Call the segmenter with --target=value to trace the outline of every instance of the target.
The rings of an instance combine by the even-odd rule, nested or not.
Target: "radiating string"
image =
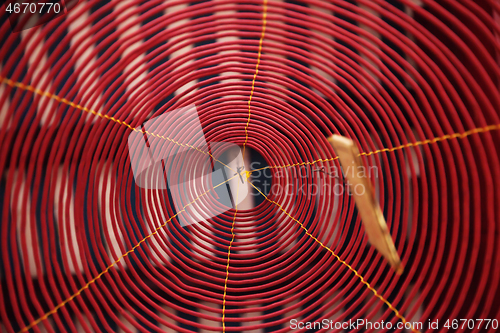
[[[282,205],[275,201],[270,199],[258,188],[254,184],[250,182],[251,185],[269,202],[275,205],[290,218],[295,222],[299,224],[301,228],[305,231],[306,235],[310,237],[323,248],[330,252],[335,258],[338,261],[352,271],[369,290],[373,292],[373,294],[390,308],[395,314],[398,318],[402,320],[403,324],[406,324],[407,322],[406,318],[385,298],[373,287],[365,279],[360,273],[350,265],[339,257],[336,253],[310,233],[308,229],[302,223],[287,212],[282,206]],[[420,333],[419,331],[412,327],[412,331],[416,333]]]
[[[59,304],[51,310],[47,312],[41,317],[31,323],[27,326],[20,330],[19,333],[28,331],[39,323],[55,313],[61,308],[78,296],[90,286],[98,280],[117,264],[124,258],[135,251],[138,247],[152,236],[157,234],[159,230],[163,228],[173,219],[185,211],[185,209],[191,205],[211,191],[211,188],[195,198],[194,200],[187,204],[179,211],[171,217],[158,227],[151,233],[138,242],[138,243],[112,263],[103,271],[94,278],[87,283],[75,293],[71,296]],[[237,174],[221,183],[214,186],[214,189],[228,182],[237,177]]]

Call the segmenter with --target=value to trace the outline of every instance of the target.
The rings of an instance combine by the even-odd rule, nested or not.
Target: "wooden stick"
[[[370,242],[384,257],[398,274],[402,273],[403,267],[386,224],[386,222],[381,210],[380,206],[375,197],[371,182],[367,177],[359,177],[357,172],[346,172],[345,176],[349,184],[350,190],[354,198],[367,235]],[[346,168],[350,166],[357,170],[364,166],[356,144],[351,140],[345,137],[337,135],[333,135],[328,140],[333,147],[342,165]],[[361,191],[355,189],[359,186],[365,190]]]

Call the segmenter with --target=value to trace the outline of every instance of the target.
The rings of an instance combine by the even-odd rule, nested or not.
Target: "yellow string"
[[[332,161],[338,159],[338,155],[337,157],[325,159],[319,159],[311,162],[311,161],[302,162],[293,164],[282,165],[280,166],[267,166],[262,168],[254,169],[253,169],[249,171],[250,173],[266,169],[281,168],[292,167],[306,165],[312,165],[319,162],[325,162]]]
[[[267,22],[267,0],[264,0],[263,5],[263,16],[262,21],[263,19],[261,35],[259,42],[257,61],[253,78],[251,88],[250,94],[248,102],[248,117],[247,122],[245,128],[245,140],[243,146],[243,156],[245,155],[245,151],[246,145],[248,141],[248,127],[250,122],[251,114],[251,101],[253,96],[255,85],[256,78],[258,74],[261,57],[263,40],[265,35],[265,31]]]
[[[45,314],[22,329],[19,333],[29,331],[33,327],[37,325],[42,321],[46,319],[51,315],[55,313],[62,307],[79,295],[85,290],[89,288],[90,285],[94,283],[110,270],[113,267],[124,258],[136,250],[141,244],[154,235],[168,223],[173,219],[183,212],[184,212],[187,207],[191,205],[205,195],[210,191],[210,189],[200,195],[191,202],[185,205],[182,210],[178,212],[161,225],[155,229],[155,231],[150,234],[137,243],[133,248],[125,253],[115,261],[111,264],[103,271],[75,293],[71,296],[59,304],[53,309]],[[236,175],[213,187],[216,188],[233,179],[238,175]]]
[[[210,152],[206,152],[201,150],[197,147],[195,147],[189,144],[184,144],[165,136],[156,134],[145,130],[140,130],[132,126],[126,122],[108,115],[96,111],[80,105],[59,96],[55,94],[45,91],[43,91],[30,85],[26,85],[21,82],[17,82],[7,78],[0,76],[0,81],[14,88],[17,88],[35,93],[41,96],[50,98],[85,112],[92,114],[101,118],[106,119],[127,127],[132,131],[144,133],[161,139],[169,141],[173,143],[182,147],[194,149],[213,158],[215,161],[220,163],[231,170],[235,171],[219,160],[215,158]]]
[[[449,134],[439,137],[431,139],[424,140],[406,144],[391,148],[385,148],[366,153],[362,153],[359,155],[368,156],[384,152],[390,152],[406,148],[429,144],[433,144],[438,142],[456,138],[463,139],[470,135],[485,132],[496,130],[500,130],[500,123],[495,125],[490,125],[485,127],[477,128],[472,129],[462,133],[457,133]]]
[[[239,192],[239,182],[237,182],[237,189],[235,205],[235,210],[233,218],[231,230],[232,238],[228,247],[228,252],[226,270],[226,275],[224,284],[223,301],[222,316],[222,320],[223,332],[225,332],[225,309],[226,301],[227,285],[229,273],[230,258],[231,248],[235,238],[234,229],[235,224],[235,220],[237,213],[238,209],[237,207]]]
[[[263,39],[264,39],[267,20],[267,0],[264,0],[263,7],[263,19],[261,36],[259,42],[258,52],[256,65],[251,87],[248,103],[248,117],[247,122],[245,128],[245,140],[243,146],[243,151],[242,153],[243,159],[245,155],[246,145],[248,141],[248,129],[251,117],[251,102],[253,95],[255,87],[255,83],[258,73],[262,50]],[[235,205],[235,212],[233,218],[231,230],[232,238],[228,247],[228,253],[226,269],[226,275],[224,284],[223,301],[222,316],[222,320],[223,332],[225,332],[225,311],[226,303],[227,285],[229,273],[230,257],[231,247],[233,243],[235,237],[234,230],[235,220],[238,210],[237,206],[239,191],[239,181],[237,184],[237,191]],[[247,179],[249,178],[250,174],[247,170],[245,173]]]
[[[391,152],[402,149],[406,148],[415,147],[428,144],[432,144],[443,141],[453,139],[463,139],[473,134],[482,133],[491,131],[496,130],[500,130],[500,124],[491,125],[479,128],[475,128],[462,133],[457,133],[449,134],[439,137],[424,140],[406,144],[390,148],[384,148],[377,150],[369,152],[363,152],[358,155],[361,156],[369,156],[380,153],[385,152]],[[268,166],[261,168],[251,170],[248,172],[253,172],[262,170],[267,169],[292,167],[306,165],[311,165],[315,164],[319,162],[325,162],[332,161],[338,159],[338,155],[337,157],[297,163],[293,164],[281,165]]]
[[[388,306],[395,314],[398,318],[402,320],[403,324],[407,324],[407,321],[403,315],[386,299],[381,295],[365,280],[363,276],[358,273],[355,269],[342,259],[332,250],[311,234],[310,234],[308,230],[300,221],[296,219],[287,212],[285,210],[279,203],[270,199],[258,188],[253,184],[249,182],[266,200],[274,204],[290,218],[294,221],[299,224],[301,228],[305,231],[305,233],[324,248],[330,252],[338,261],[344,265],[355,274],[368,289],[373,292],[375,296]],[[412,327],[412,331],[416,333],[421,333],[417,330]]]

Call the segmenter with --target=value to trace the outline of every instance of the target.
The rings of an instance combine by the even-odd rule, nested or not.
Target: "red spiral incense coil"
[[[458,331],[494,331],[494,325],[477,327],[477,319],[499,320],[500,136],[499,4],[496,0],[302,1],[128,1],[67,1],[68,13],[45,24],[13,34],[6,13],[2,18],[0,107],[1,235],[1,328],[7,332],[30,331],[142,331],[190,332],[195,331],[291,331],[293,321],[343,323],[360,319],[375,323],[406,324],[423,323],[412,331],[430,331],[429,322],[440,321],[436,331],[447,331],[446,320],[474,319],[474,327],[458,327]],[[250,209],[234,207],[203,222],[182,227],[181,216],[218,204],[213,181],[206,189],[205,178],[193,183],[193,202],[179,211],[171,201],[177,194],[164,189],[143,189],[135,183],[127,139],[131,132],[141,132],[144,122],[194,104],[207,142],[229,142],[249,149],[245,159],[266,162],[250,169],[248,181],[258,204]],[[406,271],[397,276],[368,242],[349,191],[336,192],[345,184],[338,160],[326,137],[336,133],[353,139],[358,146]],[[182,172],[196,169],[196,161],[178,161],[170,177],[181,178]],[[196,134],[191,122],[182,129],[186,145]],[[153,171],[151,181],[161,181],[166,175]],[[333,324],[318,331],[343,331]],[[212,151],[215,160],[223,157],[223,149]],[[273,184],[265,190],[267,175]]]

